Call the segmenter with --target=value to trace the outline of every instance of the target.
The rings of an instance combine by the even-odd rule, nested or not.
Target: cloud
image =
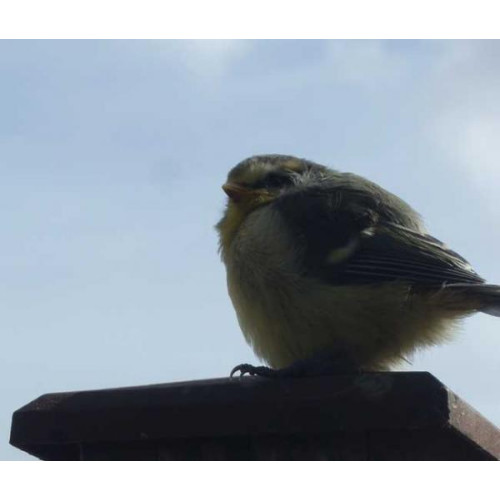
[[[252,45],[252,41],[248,40],[193,40],[159,41],[151,41],[163,50],[165,54],[177,64],[179,64],[194,76],[205,82],[212,80],[219,80],[231,70],[233,63],[243,58],[251,49]]]
[[[452,163],[468,176],[483,192],[492,196],[492,200],[496,203],[500,186],[500,68],[498,64],[500,56],[500,45],[497,41],[443,42],[441,56],[437,61],[435,69],[431,75],[434,106],[429,116],[428,131],[430,139]]]
[[[405,61],[397,51],[387,41],[379,40],[336,40],[328,43],[323,63],[325,67],[336,80],[352,83],[367,85],[372,85],[381,81],[393,81],[402,75],[406,66]]]
[[[500,132],[500,115],[483,110],[470,113],[466,111],[453,120],[455,113],[450,112],[447,118],[447,127],[450,132],[449,142],[455,142],[455,152],[463,167],[469,170],[477,177],[485,176],[496,183],[500,183],[500,150],[499,146]]]

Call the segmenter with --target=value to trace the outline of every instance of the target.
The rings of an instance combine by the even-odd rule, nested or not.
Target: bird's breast
[[[299,262],[300,250],[294,246],[280,214],[269,207],[264,207],[249,215],[239,231],[225,257],[228,291],[236,311],[238,320],[246,339],[254,348],[258,355],[269,360],[268,353],[287,343],[286,339],[290,334],[290,311],[294,308],[293,304],[300,303],[301,289],[303,285]]]

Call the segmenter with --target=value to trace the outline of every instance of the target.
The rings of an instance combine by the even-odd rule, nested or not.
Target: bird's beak
[[[240,184],[230,183],[225,183],[222,188],[229,198],[235,202],[238,202],[246,198],[250,197],[254,194],[253,190],[246,188]]]

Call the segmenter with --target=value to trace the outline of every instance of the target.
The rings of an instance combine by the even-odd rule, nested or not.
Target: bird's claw
[[[246,375],[253,376],[258,376],[268,378],[296,378],[318,376],[324,376],[346,374],[361,374],[361,368],[354,361],[349,354],[339,350],[337,354],[317,355],[307,359],[299,360],[284,368],[275,369],[264,366],[256,366],[246,363],[235,366],[230,373],[230,378],[233,378],[239,371],[239,378]]]
[[[265,366],[254,366],[250,364],[244,364],[240,364],[236,366],[231,370],[230,374],[230,378],[234,377],[236,373],[240,372],[239,373],[239,377],[242,377],[246,375],[253,376],[273,377],[276,371],[272,369]]]

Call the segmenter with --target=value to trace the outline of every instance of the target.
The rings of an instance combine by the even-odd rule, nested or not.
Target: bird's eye
[[[286,172],[272,172],[267,175],[260,183],[259,181],[257,188],[277,189],[288,185],[292,184],[293,180],[291,175]]]

